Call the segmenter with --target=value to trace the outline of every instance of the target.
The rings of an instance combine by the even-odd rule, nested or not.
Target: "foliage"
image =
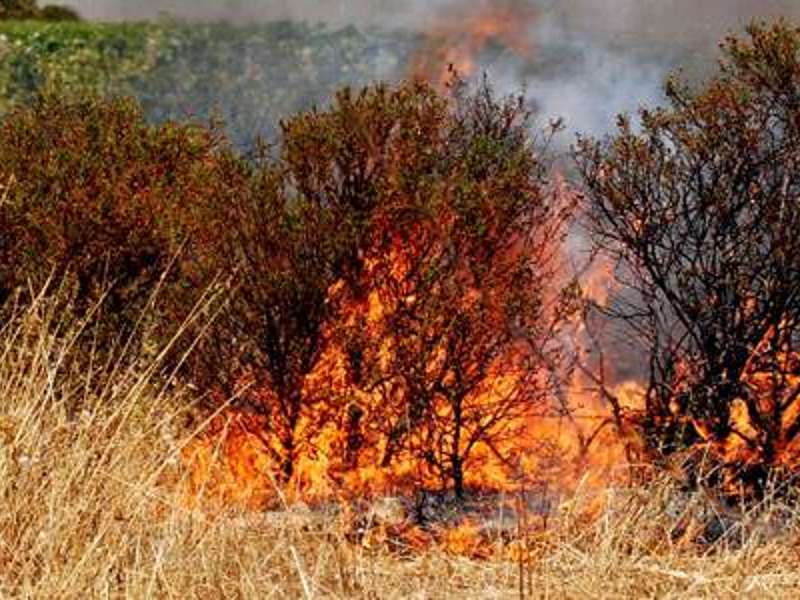
[[[80,16],[78,12],[70,7],[58,5],[44,5],[38,13],[38,18],[48,21],[76,21],[80,20]]]
[[[800,190],[800,32],[783,22],[771,26],[752,24],[746,38],[730,37],[723,45],[724,54],[719,75],[700,90],[695,91],[673,78],[667,84],[670,106],[642,113],[640,131],[622,117],[617,134],[605,142],[582,140],[577,158],[586,186],[590,225],[597,245],[614,259],[623,289],[611,314],[622,319],[650,345],[650,379],[643,419],[650,448],[667,454],[705,441],[726,450],[725,459],[737,469],[733,476],[762,490],[770,471],[789,461],[800,435],[796,352],[800,322],[800,207],[796,201]]]
[[[2,0],[0,3],[0,19],[38,19],[54,21],[66,20],[72,21],[81,19],[75,10],[65,6],[55,5],[49,5],[39,8],[36,0]]]
[[[0,24],[0,113],[8,113],[14,106],[31,102],[41,91],[56,92],[63,96],[103,95],[128,95],[132,92],[131,79],[150,71],[155,59],[153,51],[161,39],[159,28],[125,24],[111,25],[68,22],[53,22],[13,21]]]
[[[11,19],[30,18],[37,15],[38,9],[36,0],[3,0],[0,3],[0,19]]]
[[[409,457],[428,464],[446,488],[453,485],[461,496],[473,449],[482,444],[494,447],[549,397],[554,387],[545,373],[557,363],[552,326],[559,318],[544,309],[546,283],[563,216],[545,190],[545,168],[529,138],[527,115],[520,104],[495,102],[487,86],[472,100],[442,97],[424,84],[410,83],[393,88],[381,85],[339,93],[330,110],[302,113],[283,123],[283,140],[275,158],[264,157],[253,168],[249,193],[229,196],[205,221],[213,233],[202,243],[196,276],[200,287],[220,272],[231,274],[232,296],[207,330],[201,346],[188,361],[192,377],[237,399],[237,406],[256,416],[253,427],[272,454],[284,480],[292,478],[298,457],[308,454],[321,430],[332,424],[353,437],[343,450],[351,457],[330,457],[346,465],[382,446],[384,467]],[[368,407],[352,400],[365,394],[380,398],[368,421],[355,423]],[[379,300],[386,312],[382,319],[370,322],[370,303]],[[502,379],[506,387],[495,401],[480,398]],[[391,339],[388,363],[384,345]],[[396,269],[408,260],[408,270]]]
[[[362,285],[365,251],[373,244],[385,250],[386,239],[379,238],[389,230],[376,227],[386,221],[388,206],[400,205],[423,193],[422,184],[437,175],[435,147],[448,122],[447,101],[426,85],[410,83],[393,88],[383,85],[372,86],[356,94],[347,88],[337,94],[332,109],[324,111],[312,110],[283,122],[282,158],[291,186],[296,188],[304,202],[327,209],[336,217],[339,232],[347,241],[347,251],[337,259],[336,269],[357,298],[362,298],[366,292]]]
[[[277,160],[264,156],[252,171],[250,192],[233,197],[205,220],[211,232],[203,259],[198,262],[199,281],[210,281],[220,272],[233,274],[234,294],[209,331],[201,348],[189,361],[193,377],[237,396],[240,403],[264,418],[259,422],[267,447],[274,451],[284,479],[291,477],[297,454],[335,409],[330,404],[333,390],[326,386],[310,391],[305,383],[330,347],[344,297],[358,295],[363,276],[363,254],[372,242],[372,220],[394,190],[387,189],[389,173],[404,172],[409,179],[417,175],[409,166],[392,160],[402,148],[424,155],[424,122],[444,116],[435,93],[423,87],[392,89],[379,86],[354,95],[347,90],[339,94],[331,111],[302,113],[283,124],[284,141]],[[412,138],[397,132],[418,132]],[[339,285],[340,294],[331,293]]]
[[[205,197],[213,197],[224,178],[220,176],[221,142],[214,133],[194,125],[167,123],[156,127],[147,124],[137,103],[127,99],[66,101],[58,96],[44,95],[30,107],[19,107],[6,116],[0,125],[0,178],[6,187],[0,212],[0,259],[0,289],[6,298],[17,286],[39,290],[47,279],[70,277],[75,286],[73,299],[79,311],[89,311],[105,293],[109,342],[128,333],[160,277],[194,227],[188,209]]]
[[[128,24],[10,21],[0,24],[0,114],[19,102],[28,102],[39,90],[57,88],[60,93],[91,93],[133,95],[140,101],[148,119],[158,122],[192,115],[207,118],[215,114],[225,119],[231,137],[240,145],[249,145],[257,133],[276,134],[279,119],[327,100],[339,88],[346,85],[361,86],[374,79],[391,78],[399,72],[413,41],[412,36],[346,28],[338,30],[286,22],[237,27],[232,25]]]

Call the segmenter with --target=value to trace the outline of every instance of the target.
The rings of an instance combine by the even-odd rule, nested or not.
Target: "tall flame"
[[[258,433],[268,426],[263,417],[233,408],[218,416],[207,433],[183,453],[190,470],[190,497],[254,508],[296,500],[310,503],[340,499],[344,504],[388,494],[410,494],[421,487],[435,489],[442,483],[420,460],[403,455],[384,467],[382,459],[389,443],[380,426],[385,399],[376,392],[364,392],[349,379],[346,350],[333,344],[306,380],[304,393],[330,392],[329,413],[319,428],[313,415],[303,414],[298,429],[309,432],[290,482],[278,485],[278,451]],[[497,493],[519,493],[537,487],[564,493],[580,484],[604,485],[614,467],[624,460],[624,446],[613,426],[604,394],[611,393],[631,407],[641,404],[642,388],[637,382],[618,382],[601,386],[579,370],[574,370],[565,398],[554,399],[549,414],[524,415],[508,427],[518,433],[493,446],[477,445],[464,481],[468,488]],[[531,54],[530,26],[536,16],[532,9],[510,4],[464,13],[451,13],[436,22],[423,49],[411,61],[410,72],[440,87],[447,84],[454,70],[461,78],[475,74],[482,52],[494,43],[523,57]],[[476,521],[469,519],[437,532],[426,532],[411,524],[401,529],[403,537],[412,547],[428,544],[433,539],[457,553],[482,556],[488,546]],[[513,356],[495,364],[472,402],[489,406],[513,387],[515,375]],[[600,263],[582,278],[585,291],[597,304],[605,304],[613,290],[613,275],[608,265]],[[376,290],[367,297],[347,307],[343,318],[377,324],[389,310]],[[572,346],[579,349],[587,336],[579,319],[572,325]],[[434,409],[444,418],[449,408],[445,402]],[[403,271],[402,252],[394,258],[395,268]],[[383,352],[392,353],[392,339],[386,339]],[[558,193],[571,194],[562,181]],[[566,282],[554,282],[554,289]]]
[[[377,426],[385,419],[385,399],[377,392],[366,392],[351,381],[345,349],[333,344],[306,380],[304,394],[330,393],[333,397],[322,428],[315,428],[314,415],[304,415],[298,430],[312,432],[299,457],[291,483],[278,487],[277,450],[258,434],[268,426],[264,418],[233,409],[219,416],[209,434],[187,450],[186,457],[191,466],[191,494],[196,497],[201,491],[223,502],[255,507],[273,504],[279,496],[309,502],[337,499],[346,502],[388,494],[410,494],[420,488],[437,489],[442,481],[418,458],[402,454],[386,465],[382,465],[389,441],[383,428]],[[604,485],[610,472],[624,457],[623,446],[610,422],[609,409],[602,395],[610,390],[628,404],[637,405],[642,389],[636,382],[622,382],[599,391],[597,383],[577,369],[572,375],[565,398],[554,398],[549,414],[521,415],[507,427],[516,434],[504,437],[495,443],[475,445],[465,477],[465,487],[486,492],[513,492],[543,485],[563,493],[588,480],[592,485]],[[487,371],[487,378],[470,402],[488,407],[514,388],[516,374],[514,356],[506,356]],[[364,299],[351,303],[344,312],[343,320],[356,322],[361,314],[370,331],[390,309],[382,301],[379,291],[375,290]],[[600,264],[584,276],[586,293],[598,302],[606,302],[610,289],[608,266]],[[586,342],[580,319],[571,325],[572,345],[577,348]],[[447,418],[451,407],[446,403],[433,407],[439,418]],[[403,251],[392,257],[393,269],[403,271]],[[392,339],[385,338],[381,352],[392,353]],[[556,193],[572,193],[562,185]],[[555,289],[565,282],[554,281]]]

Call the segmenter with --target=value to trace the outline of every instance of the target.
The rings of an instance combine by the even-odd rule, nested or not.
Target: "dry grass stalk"
[[[384,547],[365,547],[347,542],[337,519],[301,518],[292,509],[269,514],[241,513],[210,514],[184,508],[179,451],[193,433],[183,425],[189,405],[181,392],[165,391],[150,380],[153,369],[119,369],[114,384],[98,391],[69,367],[70,348],[79,332],[59,330],[59,319],[43,296],[23,315],[9,322],[0,335],[0,574],[0,596],[36,598],[137,597],[211,598],[225,597],[284,598],[514,598],[523,590],[533,597],[789,597],[800,583],[797,573],[800,517],[788,507],[775,506],[745,520],[736,536],[711,546],[695,544],[691,527],[702,527],[709,504],[698,497],[683,494],[667,481],[644,489],[605,491],[605,509],[588,521],[585,508],[595,502],[589,493],[579,494],[549,516],[547,530],[524,534],[525,561],[496,557],[478,562],[437,549],[400,556]]]

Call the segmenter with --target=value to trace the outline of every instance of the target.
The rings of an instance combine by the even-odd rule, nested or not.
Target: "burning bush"
[[[135,101],[41,97],[29,108],[17,108],[0,123],[2,206],[0,213],[0,271],[3,302],[16,290],[41,289],[49,278],[69,282],[71,311],[89,319],[94,332],[90,359],[124,341],[168,341],[180,325],[192,321],[168,363],[205,391],[214,404],[236,398],[238,433],[249,437],[241,448],[260,446],[263,456],[253,460],[284,482],[293,480],[318,492],[330,483],[342,485],[382,472],[391,485],[453,487],[460,497],[468,485],[502,485],[513,469],[508,454],[518,446],[512,439],[552,397],[559,309],[548,304],[554,257],[567,214],[547,189],[544,145],[530,136],[528,114],[520,100],[496,101],[487,86],[469,96],[458,85],[449,98],[420,82],[341,92],[330,110],[305,112],[285,122],[278,154],[266,148],[252,161],[230,151],[215,130],[192,124],[147,125]],[[202,316],[193,309],[206,290],[222,282],[229,290]]]
[[[371,283],[380,308],[372,322],[356,327],[360,384],[377,395],[371,427],[380,431],[384,441],[380,461],[385,467],[399,459],[418,463],[420,471],[463,498],[466,484],[496,486],[523,475],[514,455],[522,449],[519,438],[535,416],[551,411],[559,360],[555,338],[564,313],[553,304],[554,253],[558,252],[568,206],[559,206],[547,188],[547,165],[540,153],[545,148],[531,138],[529,117],[521,99],[495,100],[485,84],[474,96],[458,98],[435,145],[435,171],[389,206],[388,247],[372,260]]]
[[[770,473],[797,466],[800,425],[797,345],[800,329],[800,212],[800,32],[783,22],[772,26],[752,25],[747,38],[731,37],[724,42],[720,74],[698,91],[672,78],[665,89],[671,104],[661,109],[641,111],[641,128],[621,117],[617,135],[604,142],[582,139],[577,158],[585,184],[590,227],[597,245],[613,259],[622,291],[607,312],[627,323],[649,346],[649,384],[640,420],[650,449],[665,456],[686,448],[710,448],[718,464],[715,481],[744,483],[750,490],[763,491]]]
[[[210,328],[201,349],[189,360],[197,378],[212,382],[247,414],[245,429],[261,439],[279,477],[312,488],[330,479],[340,483],[397,468],[394,485],[440,483],[462,495],[471,472],[494,460],[501,465],[500,478],[508,476],[510,441],[553,394],[552,370],[558,362],[555,337],[561,313],[547,304],[553,256],[566,214],[548,193],[541,145],[531,141],[527,111],[520,101],[496,101],[486,85],[475,95],[442,96],[420,82],[395,87],[375,86],[357,93],[342,91],[329,110],[308,112],[284,122],[280,157],[255,166],[249,194],[232,197],[211,227],[217,239],[208,248],[205,277],[220,271],[232,274],[234,293]]]

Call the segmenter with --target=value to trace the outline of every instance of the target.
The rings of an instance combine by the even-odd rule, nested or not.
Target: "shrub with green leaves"
[[[127,24],[111,25],[65,22],[8,21],[0,24],[0,114],[9,112],[15,105],[33,102],[38,93],[45,91],[57,92],[63,96],[132,94],[131,78],[140,77],[152,68],[155,60],[153,49],[159,45],[159,29]]]

